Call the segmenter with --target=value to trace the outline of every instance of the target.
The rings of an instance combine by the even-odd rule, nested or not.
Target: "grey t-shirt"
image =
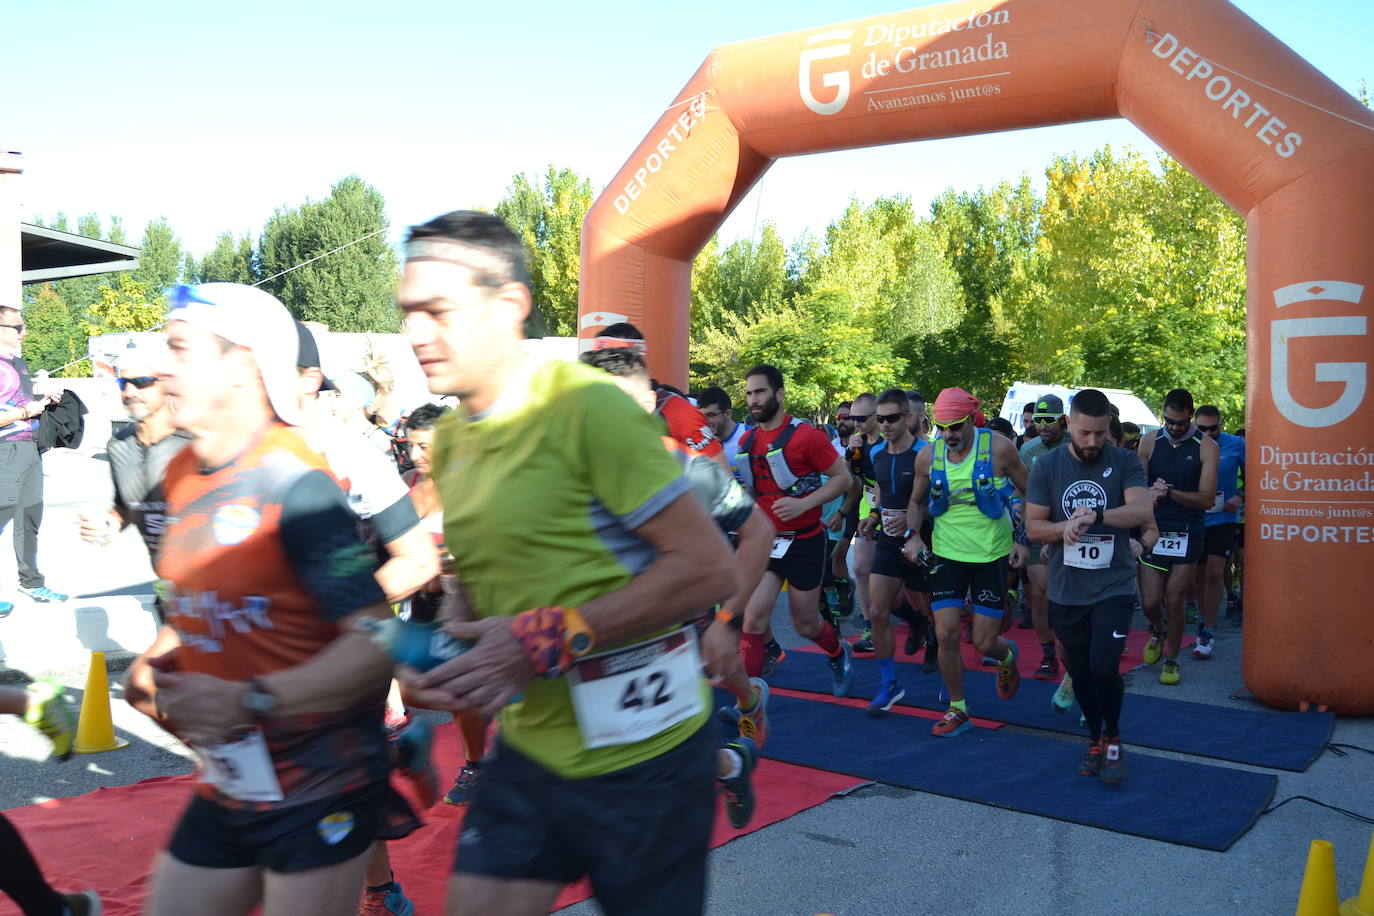
[[[177,431],[148,447],[143,446],[136,437],[137,425],[131,425],[116,433],[108,442],[106,448],[114,485],[116,507],[125,520],[136,526],[155,563],[164,526],[165,501],[163,482],[167,465],[173,457],[190,443],[192,437]]]
[[[1049,521],[1064,522],[1080,506],[1107,510],[1125,506],[1125,489],[1147,486],[1144,469],[1137,453],[1107,444],[1099,460],[1091,465],[1081,464],[1071,448],[1055,448],[1041,455],[1032,468],[1026,502],[1050,508]],[[1048,597],[1059,605],[1086,605],[1107,598],[1136,592],[1136,565],[1130,551],[1128,530],[1093,524],[1078,544],[1066,551],[1061,540],[1045,546],[1048,568]]]

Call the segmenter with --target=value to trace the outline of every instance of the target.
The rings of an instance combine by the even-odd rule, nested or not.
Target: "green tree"
[[[796,289],[788,270],[788,249],[773,223],[767,221],[761,228],[758,241],[740,238],[721,251],[718,239],[714,237],[694,264],[693,303],[693,329],[721,326],[726,315],[745,316],[754,311],[776,309]]]
[[[183,273],[185,253],[180,242],[165,218],[159,218],[148,222],[140,242],[139,267],[129,273],[127,279],[147,286],[153,290],[164,291],[180,282]]]
[[[337,332],[393,332],[400,326],[393,302],[398,273],[396,254],[385,238],[387,223],[382,195],[353,174],[334,184],[328,197],[320,202],[308,200],[298,208],[278,209],[265,225],[257,252],[257,273],[266,278],[261,286],[282,301],[297,319],[322,322]]]
[[[505,220],[524,241],[527,250],[531,295],[550,333],[559,336],[574,336],[577,332],[577,320],[581,235],[584,218],[593,201],[591,182],[569,169],[558,169],[549,164],[541,184],[523,174],[515,175],[506,193],[495,209],[495,214]]]
[[[256,281],[253,269],[253,243],[248,235],[237,237],[227,231],[218,235],[214,248],[198,263],[194,276],[195,282],[227,282],[250,284]]]
[[[848,291],[837,289],[821,289],[766,311],[760,310],[747,317],[726,313],[722,327],[707,329],[691,346],[693,388],[716,384],[726,388],[736,400],[743,401],[743,373],[755,364],[766,363],[779,367],[786,381],[786,407],[791,414],[818,420],[831,413],[840,400],[864,390],[886,387],[905,376],[906,364],[887,345],[851,321],[855,303]]]
[[[51,282],[34,285],[32,301],[24,308],[24,321],[27,331],[21,353],[33,370],[56,371],[65,364],[83,359],[86,351],[86,335],[73,308],[57,291]]]
[[[112,333],[126,333],[150,331],[160,327],[166,313],[167,305],[163,290],[152,286],[148,282],[126,279],[115,286],[102,289],[98,301],[90,308],[90,316],[85,327],[85,333],[90,336]]]

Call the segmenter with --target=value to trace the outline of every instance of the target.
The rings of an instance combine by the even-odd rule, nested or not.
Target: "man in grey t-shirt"
[[[1112,409],[1107,397],[1095,389],[1084,389],[1072,401],[1068,429],[1071,438],[1068,447],[1047,452],[1036,462],[1029,480],[1025,512],[1027,535],[1046,546],[1049,607],[1053,628],[1064,649],[1073,686],[1090,731],[1090,748],[1077,772],[1115,783],[1124,777],[1126,768],[1120,745],[1119,725],[1124,689],[1118,666],[1137,600],[1135,561],[1143,547],[1130,537],[1130,529],[1147,525],[1154,507],[1141,462],[1135,453],[1107,444]]]

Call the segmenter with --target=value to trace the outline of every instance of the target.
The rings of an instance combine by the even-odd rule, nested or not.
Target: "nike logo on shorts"
[[[1129,634],[1122,634],[1117,632],[1113,629],[1113,637],[1117,639],[1126,639]]]

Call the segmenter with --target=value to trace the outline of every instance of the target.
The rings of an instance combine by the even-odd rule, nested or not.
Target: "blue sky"
[[[716,45],[883,12],[886,5],[702,0],[678,4],[607,3],[297,2],[218,4],[131,0],[120,5],[76,0],[66,3],[22,3],[7,11],[0,56],[0,147],[25,152],[24,215],[121,214],[135,237],[149,218],[165,215],[190,249],[202,255],[220,230],[257,232],[275,208],[326,195],[336,179],[355,172],[382,191],[396,229],[453,208],[495,205],[515,172],[542,172],[549,162],[588,175],[599,192],[706,55]],[[778,162],[722,230],[727,240],[752,233],[756,221],[774,221],[788,239],[809,226],[818,231],[839,214],[850,196],[908,195],[922,208],[947,186],[962,190],[1040,172],[1055,153],[1088,153],[1105,143],[1153,151],[1157,147],[1130,124],[1120,120],[812,156]],[[1374,77],[1368,41],[1374,30],[1374,0],[1293,3],[1289,0],[1237,0],[1237,5],[1346,90]]]

